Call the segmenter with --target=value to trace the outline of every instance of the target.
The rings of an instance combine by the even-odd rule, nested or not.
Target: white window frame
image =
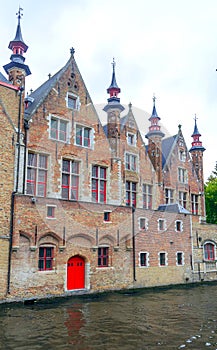
[[[52,141],[53,140],[65,143],[69,143],[69,121],[65,119],[63,119],[59,117],[54,115],[50,115],[49,126],[49,137]],[[51,136],[51,124],[52,120],[56,120],[58,125],[57,130],[58,134],[57,139],[55,136],[55,138]],[[63,122],[66,126],[66,138],[65,140],[61,140],[60,137],[60,123]]]
[[[165,189],[165,198],[166,204],[170,204],[174,203],[174,189],[166,188]]]
[[[75,123],[75,137],[74,144],[77,146],[89,149],[93,149],[93,141],[94,129],[92,127],[78,123]],[[85,129],[88,129],[90,134],[89,135],[90,144],[87,147],[84,143],[85,137],[84,138],[84,133]],[[82,144],[78,144],[77,141],[77,128],[81,128],[82,130]]]
[[[162,218],[160,218],[156,221],[158,221],[158,231],[162,232],[166,231],[167,227],[166,222],[166,220]],[[163,229],[160,228],[160,222],[163,222]]]
[[[184,256],[184,252],[182,251],[177,251],[176,254],[176,265],[179,266],[184,266],[185,265]],[[178,264],[178,254],[181,253],[182,255],[182,264]]]
[[[159,267],[164,267],[168,266],[168,253],[165,251],[161,251],[159,252],[158,253]],[[165,255],[165,265],[161,265],[160,262],[160,254],[161,254],[164,253]]]
[[[188,176],[187,169],[183,168],[180,168],[179,166],[178,171],[178,179],[179,183],[187,184],[188,182]]]
[[[183,232],[183,221],[181,220],[176,220],[175,223],[175,232]],[[180,230],[177,230],[177,225],[178,221],[180,224]]]
[[[50,220],[52,220],[56,219],[56,212],[55,214],[56,210],[55,210],[57,206],[56,205],[46,204],[46,218]],[[48,208],[53,208],[54,212],[54,216],[48,216],[47,214]]]
[[[128,145],[133,146],[135,147],[136,145],[137,139],[136,138],[136,134],[129,132],[127,132],[127,137],[126,135]],[[134,142],[129,142],[129,137],[132,137],[133,141]]]
[[[187,192],[181,191],[179,191],[179,203],[183,208],[187,208]],[[185,196],[185,200],[184,198]]]
[[[80,110],[80,101],[79,96],[76,95],[72,93],[68,92],[67,93],[66,100],[66,104],[67,108],[74,110]],[[69,100],[71,97],[74,101],[75,99],[75,108],[73,108],[73,107],[69,105]]]
[[[183,162],[187,161],[186,160],[186,154],[184,150],[179,150],[179,160]]]
[[[139,217],[138,220],[139,229],[143,231],[147,231],[148,229],[148,219],[145,217]],[[141,227],[141,220],[145,220],[145,225],[144,227],[145,228]]]
[[[131,171],[138,172],[138,159],[137,155],[127,152],[125,154],[125,170]],[[129,162],[127,162],[127,156],[129,160]],[[129,168],[127,168],[127,164],[129,164]],[[134,161],[135,159],[135,163]]]
[[[149,252],[145,251],[143,251],[139,252],[138,256],[139,262],[139,267],[142,268],[148,268],[150,265]],[[146,260],[147,264],[145,265],[141,265],[141,254],[146,254]]]

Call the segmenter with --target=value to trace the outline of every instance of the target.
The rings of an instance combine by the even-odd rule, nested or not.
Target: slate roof
[[[0,81],[8,84],[11,84],[11,82],[7,80],[5,76],[0,72]]]
[[[190,212],[178,203],[173,203],[175,204],[165,204],[161,205],[158,207],[158,211],[162,211],[166,212],[165,211],[174,213],[191,214]]]
[[[33,98],[35,100],[30,105],[25,111],[25,117],[28,121],[37,109],[43,102],[51,90],[55,85],[58,81],[61,76],[67,69],[71,61],[71,57],[66,64],[66,65],[55,74],[38,88],[29,95],[29,97]]]
[[[174,136],[169,137],[162,140],[162,167],[163,169],[165,165],[169,156],[170,156],[173,146],[174,145],[178,135],[174,135]]]

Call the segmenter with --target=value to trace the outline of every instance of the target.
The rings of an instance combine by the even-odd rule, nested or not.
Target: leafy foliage
[[[205,193],[206,207],[207,223],[217,224],[217,161],[214,170],[208,179],[207,183],[205,185]]]

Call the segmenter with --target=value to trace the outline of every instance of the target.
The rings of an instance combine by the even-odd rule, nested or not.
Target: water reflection
[[[217,349],[217,285],[209,285],[183,289],[175,289],[156,291],[139,291],[135,293],[120,293],[105,294],[93,297],[73,298],[43,303],[37,303],[32,306],[0,306],[0,349],[9,350],[43,350],[70,349],[87,350],[104,349],[117,350],[187,349]]]

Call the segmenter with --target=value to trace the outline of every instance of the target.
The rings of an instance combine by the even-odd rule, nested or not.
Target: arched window
[[[204,246],[204,259],[207,260],[211,261],[215,260],[215,245],[213,243],[207,242],[209,243],[205,243]]]

